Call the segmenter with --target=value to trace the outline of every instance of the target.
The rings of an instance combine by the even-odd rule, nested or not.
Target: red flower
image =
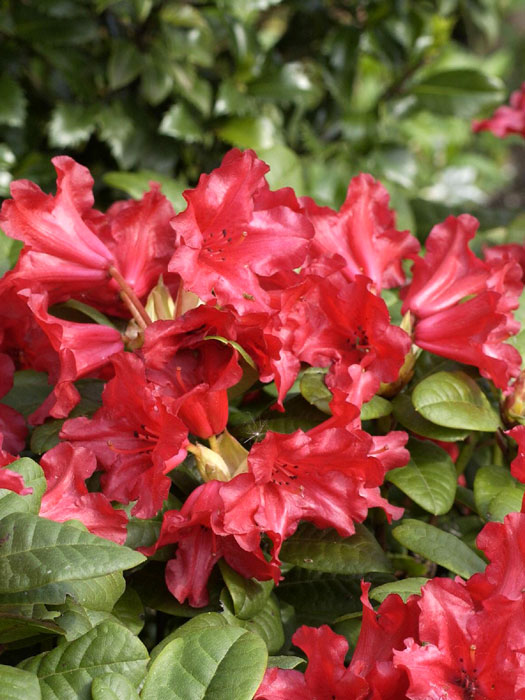
[[[510,106],[502,106],[498,107],[491,118],[473,122],[472,127],[473,131],[478,132],[484,130],[490,131],[497,137],[502,138],[513,133],[519,134],[525,137],[525,81],[519,90],[512,93],[510,100]]]
[[[300,266],[304,260],[313,231],[312,226],[302,212],[293,191],[289,188],[271,192],[264,177],[269,168],[250,151],[241,152],[234,148],[224,158],[220,167],[208,175],[202,174],[197,187],[183,194],[189,205],[186,210],[175,217],[172,222],[176,235],[177,247],[168,267],[170,271],[179,273],[186,289],[190,289],[205,301],[218,302],[221,306],[230,304],[241,314],[269,310],[269,299],[261,284],[260,277],[269,277],[282,270],[290,271]]]
[[[523,631],[525,616],[522,600],[517,603],[497,595],[486,601],[482,608],[476,607],[466,587],[457,581],[446,579],[434,579],[425,585],[422,591],[419,631],[422,647],[410,638],[406,640],[407,648],[403,651],[394,651],[394,665],[407,671],[410,681],[407,697],[413,700],[426,700],[446,698],[452,700],[464,700],[468,698],[483,700],[501,700],[505,698],[522,700],[525,696],[525,646]]]
[[[351,180],[345,201],[338,213],[327,207],[320,207],[310,198],[304,197],[300,200],[315,230],[315,235],[306,267],[309,272],[321,275],[339,267],[345,280],[352,281],[358,275],[364,275],[370,278],[377,290],[402,285],[406,279],[402,267],[402,260],[418,252],[420,246],[417,240],[406,231],[398,231],[395,226],[395,214],[389,207],[389,195],[385,188],[370,175],[362,173]]]
[[[24,449],[28,432],[24,418],[18,411],[4,404],[0,403],[0,434],[2,437],[4,450],[12,454],[16,454]],[[13,383],[14,364],[9,356],[0,353],[0,398],[9,392]]]
[[[129,353],[121,353],[112,358],[116,376],[108,382],[103,393],[103,406],[95,414],[91,420],[83,417],[65,421],[60,437],[93,450],[106,472],[101,479],[103,490],[108,498],[124,503],[137,500],[131,513],[138,517],[151,517],[159,511],[168,494],[171,483],[166,474],[183,461],[186,455],[187,430],[173,408],[173,400],[163,395],[158,386],[146,380],[144,364],[139,358]]]
[[[511,463],[510,467],[512,476],[513,476],[521,482],[525,484],[525,426],[519,425],[505,432],[506,434],[511,436],[518,444],[518,453],[515,459]]]
[[[47,312],[47,294],[33,294],[27,289],[19,292],[19,297],[27,299],[27,304],[33,313],[36,321],[48,338],[52,346],[58,354],[60,365],[60,372],[52,395],[41,409],[31,416],[32,423],[42,422],[49,414],[57,418],[66,417],[81,398],[72,382],[99,369],[107,364],[111,356],[123,349],[121,334],[115,329],[104,325],[87,323],[83,324],[64,320],[51,315]]]
[[[306,653],[308,660],[308,665],[304,674],[294,670],[284,670],[276,668],[268,669],[253,700],[350,700],[364,700],[367,696],[368,685],[365,680],[356,676],[343,665],[348,648],[348,643],[344,637],[335,633],[326,625],[316,628],[302,626],[293,635],[292,642]]]
[[[92,208],[94,200],[92,192],[93,180],[87,169],[66,156],[57,156],[52,161],[57,172],[57,196],[44,194],[35,184],[25,180],[14,181],[11,185],[12,200],[6,200],[3,204],[0,216],[0,225],[9,236],[22,240],[29,247],[30,257],[26,262],[33,274],[28,278],[34,280],[41,276],[58,279],[62,282],[80,280],[83,286],[92,286],[106,280],[109,268],[113,262],[113,255],[92,229],[89,222],[95,213]]]
[[[310,521],[320,528],[334,527],[343,537],[355,533],[354,522],[362,522],[366,517],[369,507],[383,507],[388,518],[401,516],[403,510],[394,507],[381,497],[379,487],[384,481],[385,468],[379,460],[369,455],[374,448],[372,437],[362,430],[348,429],[334,425],[331,420],[306,433],[299,430],[290,435],[268,432],[264,440],[254,445],[248,456],[249,473],[240,475],[223,486],[221,493],[225,507],[224,524],[226,531],[237,535],[256,530],[267,532],[273,543],[272,561],[279,562],[278,557],[282,542],[294,532],[301,520]]]
[[[272,578],[278,583],[280,573],[279,568],[271,562],[267,562],[260,547],[260,531],[255,532],[253,537],[236,537],[225,532],[223,525],[224,505],[222,498],[222,490],[226,484],[218,481],[210,481],[195,489],[188,498],[180,511],[168,511],[164,513],[161,531],[158,542],[152,547],[140,549],[143,553],[149,555],[164,545],[178,543],[175,559],[169,561],[166,567],[166,585],[179,602],[184,602],[187,598],[191,606],[202,607],[208,603],[208,594],[206,586],[211,570],[221,557],[236,571],[246,578],[254,577],[260,580],[268,580]]]
[[[89,493],[85,482],[95,471],[97,464],[95,455],[88,449],[67,443],[61,443],[47,452],[41,459],[41,464],[47,483],[47,489],[42,499],[40,511],[40,516],[59,522],[63,522],[72,519],[80,520],[92,534],[124,544],[127,534],[127,516],[124,511],[114,509],[107,497],[100,493]]]
[[[519,513],[509,513],[504,519],[504,523],[492,522],[486,524],[478,535],[476,542],[477,547],[483,551],[490,562],[483,573],[476,574],[470,578],[466,585],[471,595],[478,601],[482,601],[491,596],[503,596],[507,599],[522,601],[525,588],[525,512]]]
[[[336,387],[347,393],[351,392],[365,401],[369,400],[379,388],[381,382],[395,381],[411,344],[409,336],[401,329],[391,324],[387,308],[383,300],[369,291],[370,279],[358,275],[355,280],[339,289],[331,281],[308,275],[300,285],[285,291],[282,296],[282,310],[270,320],[266,331],[281,339],[282,346],[279,361],[274,363],[279,395],[281,402],[293,382],[302,362],[318,367],[330,367],[326,382],[330,388]],[[359,381],[359,391],[354,385],[356,379],[363,370],[374,378],[368,382]],[[357,365],[360,371],[354,374],[352,367]]]
[[[242,370],[239,364],[237,351],[232,347],[215,339],[205,337],[216,335],[209,324],[215,322],[230,324],[230,319],[219,311],[205,307],[190,311],[175,321],[156,322],[146,329],[143,351],[148,379],[161,386],[165,396],[174,397],[177,414],[191,433],[205,439],[224,430],[228,419],[228,400],[227,389],[239,382],[242,377]]]

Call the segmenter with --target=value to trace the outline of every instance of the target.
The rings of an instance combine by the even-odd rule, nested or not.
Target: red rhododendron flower
[[[489,275],[487,265],[477,258],[467,244],[475,235],[479,222],[472,216],[465,214],[456,217],[450,216],[443,222],[433,227],[426,241],[425,257],[415,257],[412,269],[412,281],[403,293],[403,301],[402,314],[410,310],[418,318],[425,318],[452,306],[466,297],[486,290],[486,282]]]
[[[3,437],[3,446],[6,451],[12,454],[16,454],[24,449],[28,431],[24,418],[19,412],[7,405],[0,403],[0,433]],[[9,392],[13,383],[14,363],[8,355],[0,353],[0,398]]]
[[[316,628],[302,626],[293,635],[292,642],[306,653],[309,661],[304,675],[299,671],[274,668],[268,669],[259,688],[254,696],[255,700],[345,700],[350,699],[361,700],[367,696],[368,685],[364,679],[357,677],[343,665],[348,648],[348,643],[344,637],[335,633],[326,625]]]
[[[404,640],[409,637],[419,639],[418,629],[419,615],[418,596],[410,596],[405,604],[398,595],[391,594],[384,600],[375,612],[368,599],[369,583],[362,583],[363,617],[359,636],[348,671],[359,677],[366,679],[368,692],[361,696],[367,700],[397,700],[404,698],[408,685],[408,679],[404,671],[393,665],[393,651],[404,649]]]
[[[282,344],[279,361],[273,362],[281,402],[300,369],[300,362],[305,362],[314,367],[330,367],[326,381],[329,388],[336,387],[348,393],[352,392],[355,378],[351,368],[358,364],[359,372],[366,370],[375,380],[360,385],[361,391],[357,392],[364,401],[369,400],[379,388],[381,382],[395,381],[411,344],[409,336],[399,327],[391,325],[387,307],[383,300],[369,291],[370,280],[363,276],[357,276],[355,280],[339,289],[329,281],[309,275],[301,284],[283,292],[282,310],[270,320],[266,331],[278,337]]]
[[[206,340],[206,335],[214,335],[207,323],[213,319],[223,321],[221,311],[196,308],[173,322],[167,321],[154,323],[146,329],[144,345],[142,349],[146,364],[148,378],[161,386],[164,394],[176,399],[177,414],[191,433],[203,438],[207,438],[224,430],[228,419],[228,400],[227,389],[239,382],[243,373],[238,361],[238,353],[233,347],[212,338]]]
[[[103,406],[96,412],[91,420],[85,417],[75,418],[65,422],[60,433],[61,438],[89,448],[95,453],[105,472],[101,478],[102,489],[108,498],[124,503],[137,500],[132,510],[133,515],[144,518],[153,516],[159,511],[168,494],[171,483],[166,474],[183,461],[186,455],[187,429],[175,413],[172,398],[164,396],[157,385],[147,381],[143,361],[129,353],[121,353],[112,358],[116,376],[107,383],[103,393]]]
[[[478,535],[476,542],[477,547],[483,551],[490,561],[484,572],[471,577],[466,584],[469,591],[475,600],[482,601],[490,596],[499,595],[511,600],[522,600],[525,589],[525,512],[506,514],[503,523],[495,522],[487,523]]]
[[[89,493],[85,481],[96,471],[97,463],[95,455],[88,449],[68,443],[61,443],[47,452],[42,458],[40,463],[47,481],[47,489],[42,499],[39,515],[58,522],[62,522],[72,519],[80,520],[92,534],[124,544],[127,534],[127,516],[124,511],[114,509],[107,497],[100,493]]]
[[[313,227],[304,215],[292,190],[288,188],[274,192],[270,191],[264,177],[269,168],[250,151],[241,152],[234,148],[224,158],[220,167],[208,175],[201,175],[197,188],[183,193],[189,207],[171,221],[176,234],[177,247],[168,267],[170,271],[179,273],[186,287],[205,301],[218,302],[221,306],[230,304],[241,314],[269,310],[269,299],[260,282],[259,276],[269,277],[282,270],[292,270],[300,266],[304,260],[313,232]]]
[[[418,252],[420,243],[407,231],[398,231],[395,226],[395,212],[389,208],[389,195],[385,188],[370,175],[362,173],[351,180],[345,201],[338,213],[327,207],[319,207],[309,196],[299,199],[315,229],[315,237],[312,242],[311,251],[305,269],[309,272],[322,275],[340,267],[344,279],[351,281],[358,275],[364,275],[370,278],[377,290],[398,286],[404,283],[405,277],[402,267],[402,260]],[[325,258],[330,261],[332,269],[324,262]]]
[[[328,427],[323,424],[305,433],[299,430],[289,435],[268,432],[264,441],[254,444],[248,456],[249,473],[240,475],[225,485],[221,493],[225,505],[224,526],[229,533],[240,535],[248,530],[260,530],[266,532],[273,542],[272,560],[277,561],[282,542],[294,532],[301,520],[310,521],[320,528],[334,527],[343,537],[355,533],[354,522],[363,522],[370,507],[382,507],[389,518],[401,516],[403,510],[390,505],[380,494],[379,487],[384,481],[385,469],[381,462],[369,454],[374,448],[371,436],[361,430],[348,430],[328,422]]]
[[[426,700],[446,698],[452,700],[464,700],[470,698],[482,700],[525,699],[525,643],[523,633],[525,614],[522,604],[497,596],[485,601],[482,608],[476,607],[467,589],[462,583],[448,579],[434,579],[423,586],[420,604],[419,634],[423,647],[410,638],[406,640],[407,648],[403,651],[394,651],[394,664],[408,673],[410,681],[407,697],[413,700]]]
[[[499,297],[495,292],[484,292],[461,304],[434,314],[416,323],[414,341],[419,347],[439,355],[478,367],[482,375],[491,379],[498,388],[505,389],[512,377],[518,376],[522,357],[514,347],[501,343],[500,327],[506,323],[505,316],[497,312]]]
[[[28,290],[22,290],[18,296],[27,299],[28,306],[33,313],[36,321],[47,336],[52,346],[58,353],[60,364],[60,373],[56,380],[53,395],[46,403],[45,410],[40,411],[32,416],[32,423],[43,422],[48,413],[54,417],[59,418],[67,416],[80,399],[78,392],[71,383],[77,379],[91,373],[107,364],[110,357],[123,349],[121,334],[114,328],[103,325],[87,323],[83,324],[64,320],[51,315],[47,312],[47,294],[33,294]]]
[[[477,132],[485,130],[491,131],[497,137],[502,138],[512,133],[520,134],[525,137],[525,81],[519,90],[512,93],[510,100],[510,106],[501,106],[497,108],[492,117],[484,120],[474,121],[472,125],[473,131]]]
[[[0,216],[0,225],[7,235],[23,241],[29,247],[31,254],[30,264],[33,272],[31,279],[38,279],[39,271],[64,281],[80,279],[84,287],[105,281],[109,268],[113,262],[113,255],[88,224],[94,213],[92,209],[94,201],[92,192],[93,180],[87,169],[66,156],[56,156],[52,161],[57,172],[57,192],[56,196],[44,194],[35,184],[25,180],[14,181],[11,185],[12,200],[6,200],[3,204]],[[60,273],[56,267],[60,263]]]
[[[143,553],[149,555],[164,545],[178,543],[175,559],[169,561],[166,567],[166,585],[179,602],[184,602],[187,598],[191,606],[202,607],[208,603],[208,594],[206,586],[211,570],[221,557],[236,571],[246,578],[254,577],[260,580],[268,580],[272,578],[278,583],[280,575],[279,567],[266,560],[260,547],[260,534],[258,530],[252,538],[239,538],[225,532],[223,525],[224,505],[222,498],[222,490],[226,484],[218,481],[210,481],[192,492],[180,511],[168,511],[164,513],[160,536],[154,547],[140,549]]]
[[[518,444],[518,453],[515,459],[511,463],[510,467],[512,476],[513,476],[521,482],[525,484],[525,426],[519,425],[506,432],[506,434],[511,436]]]

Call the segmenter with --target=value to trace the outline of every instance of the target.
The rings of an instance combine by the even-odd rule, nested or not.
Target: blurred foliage
[[[49,157],[66,152],[90,168],[96,180],[107,183],[97,194],[99,203],[108,203],[126,193],[137,197],[156,178],[178,208],[182,205],[181,191],[215,166],[229,147],[253,148],[272,168],[269,179],[273,187],[288,185],[324,204],[339,207],[351,176],[366,170],[384,182],[398,211],[398,223],[423,235],[448,213],[467,210],[480,216],[486,230],[506,224],[511,216],[503,207],[485,207],[494,193],[506,187],[514,175],[506,145],[489,134],[472,135],[469,120],[490,113],[524,77],[513,72],[525,55],[522,3],[510,0],[211,0],[207,2],[174,0],[4,0],[0,6],[0,122],[4,128],[0,144],[0,195],[7,196],[10,179],[26,177],[51,190],[54,179]]]

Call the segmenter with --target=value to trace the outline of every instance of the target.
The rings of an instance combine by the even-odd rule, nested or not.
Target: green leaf
[[[133,684],[129,681],[127,677],[119,673],[109,673],[96,677],[93,681],[91,687],[91,696],[92,700],[139,700],[139,695]]]
[[[100,578],[136,566],[146,560],[141,554],[94,535],[69,523],[59,523],[27,513],[12,513],[0,521],[0,602],[52,602],[44,600],[33,600],[33,595],[47,595],[61,604],[64,595],[74,590],[76,585],[84,586],[95,585],[94,593],[98,596],[97,583],[105,584]]]
[[[122,625],[109,621],[103,621],[96,627],[72,642],[65,642],[52,650],[23,661],[19,667],[36,674],[39,678],[42,695],[42,700],[89,700],[92,681],[95,677],[110,673],[122,673],[136,688],[144,676],[148,662],[148,653],[142,642]]]
[[[33,370],[21,370],[14,373],[13,387],[1,400],[1,402],[13,408],[21,413],[26,417],[32,413],[40,406],[50,393],[52,389],[48,382],[48,378],[46,373]]]
[[[269,656],[268,661],[267,668],[293,669],[302,664],[306,664],[305,660],[301,657],[289,655],[278,655],[274,656]]]
[[[5,74],[0,77],[0,123],[12,127],[19,127],[23,126],[26,115],[26,99],[20,86],[11,78]]]
[[[131,82],[138,76],[142,66],[142,57],[135,44],[135,43],[122,40],[113,40],[111,44],[111,53],[108,65],[108,80],[110,89],[115,90],[119,89],[127,85]]]
[[[331,574],[294,567],[286,576],[276,589],[276,594],[280,600],[293,606],[296,617],[301,623],[316,626],[325,623],[331,624],[335,619],[347,613],[361,610],[360,595],[361,595],[360,582],[361,576],[348,576]]]
[[[274,586],[273,581],[259,581],[253,578],[247,579],[242,576],[229,567],[222,558],[219,565],[224,580],[232,599],[235,616],[242,620],[247,620],[252,618],[264,608]]]
[[[456,442],[464,439],[470,434],[471,430],[461,430],[444,427],[431,422],[427,420],[415,410],[409,393],[401,393],[392,400],[393,413],[396,420],[409,430],[418,435],[436,440],[440,440],[446,442]]]
[[[364,403],[361,408],[361,419],[362,421],[375,419],[389,415],[392,413],[392,404],[386,399],[375,394],[369,401]]]
[[[329,404],[333,398],[332,394],[325,384],[324,380],[327,370],[323,368],[310,367],[304,371],[301,377],[299,386],[302,396],[311,404],[326,414],[331,415],[331,411]]]
[[[113,615],[132,632],[137,635],[140,633],[144,626],[145,613],[143,604],[137,592],[128,585],[125,591],[116,603],[112,611]]]
[[[421,589],[429,579],[424,577],[412,577],[374,587],[370,592],[370,598],[382,603],[387,596],[391,594],[396,594],[400,596],[404,602],[412,595],[420,595]]]
[[[179,639],[194,635],[202,630],[220,627],[228,627],[230,624],[227,619],[222,613],[214,612],[200,613],[187,622],[176,629],[162,640],[159,644],[155,646],[151,652],[151,660],[153,661],[170,642],[176,639]]]
[[[24,245],[23,242],[9,237],[0,229],[0,275],[4,275],[9,270],[13,268],[19,256],[20,251]],[[2,153],[6,151],[10,153],[7,147],[3,148],[0,143],[0,174],[5,173],[9,169],[9,165],[14,165],[14,153],[12,156],[12,163],[3,165]],[[9,180],[4,183],[0,182],[0,186],[5,183],[6,189],[5,194],[8,195],[7,187]]]
[[[234,146],[241,148],[250,148],[257,151],[273,147],[274,145],[282,140],[273,121],[268,116],[261,116],[255,117],[231,117],[220,126],[217,130],[218,135],[225,141]]]
[[[159,133],[190,143],[200,142],[204,140],[204,132],[199,120],[195,118],[188,107],[182,102],[172,105],[164,115],[159,127]]]
[[[389,563],[383,551],[377,541],[365,526],[355,523],[356,533],[349,537],[342,537],[333,529],[319,530],[307,522],[299,527],[296,533],[284,542],[281,551],[282,560],[302,568],[338,574],[363,574],[369,572],[387,572],[391,571]]]
[[[393,529],[392,533],[396,540],[412,551],[466,579],[475,573],[483,572],[485,568],[485,562],[457,537],[429,524],[413,519],[406,519],[399,526]]]
[[[41,696],[40,687],[37,676],[32,673],[10,666],[4,665],[0,665],[0,684],[3,700],[41,700]]]
[[[456,491],[457,477],[455,466],[446,451],[433,443],[420,441],[414,439],[409,442],[409,450],[411,457],[409,464],[403,467],[390,470],[386,475],[386,479],[394,484],[420,506],[425,510],[435,515],[441,515],[447,513],[453,505]]]
[[[438,72],[428,75],[420,81],[412,85],[410,92],[417,97],[419,107],[426,109],[435,114],[450,114],[467,119],[474,117],[486,106],[495,105],[504,100],[505,95],[501,81],[478,70],[470,69],[455,69]]]
[[[105,620],[111,619],[116,621],[108,610],[92,610],[82,605],[75,602],[72,598],[68,596],[64,604],[55,606],[56,613],[60,615],[56,620],[57,624],[61,627],[65,635],[66,641],[72,641],[82,636]]]
[[[46,480],[40,466],[30,458],[21,458],[9,464],[9,469],[21,475],[24,479],[25,486],[33,489],[33,493],[22,496],[8,489],[0,489],[0,519],[5,517],[11,513],[18,512],[39,514],[41,499],[47,487]]]
[[[487,465],[478,469],[474,481],[474,499],[478,513],[486,520],[502,520],[508,512],[520,512],[522,499],[525,492],[525,485],[518,482],[505,467],[494,465]]]
[[[51,118],[48,124],[49,142],[51,146],[61,148],[75,148],[84,144],[88,141],[95,129],[95,110],[76,103],[58,103],[51,114]]]
[[[276,597],[272,594],[266,600],[263,608],[255,615],[250,619],[240,619],[233,614],[233,604],[229,592],[225,589],[220,597],[224,607],[223,614],[229,624],[241,627],[258,635],[265,643],[270,654],[278,652],[284,644],[285,639],[279,604]]]
[[[141,695],[141,700],[187,700],[191,698],[195,700],[250,700],[261,683],[266,668],[267,654],[265,643],[256,635],[237,627],[203,629],[193,635],[171,641],[151,664]]]
[[[415,408],[423,417],[432,422],[450,428],[494,432],[500,427],[500,418],[490,404],[487,398],[473,379],[463,371],[443,372],[435,373],[419,382],[412,392],[412,400]]]
[[[36,454],[41,455],[55,446],[60,442],[59,435],[61,429],[66,419],[56,419],[54,420],[48,420],[44,423],[36,427],[31,434],[30,445],[31,450]]]
[[[66,318],[68,317],[54,312],[64,309],[71,309],[78,312],[91,320],[95,323],[109,327],[117,330],[116,326],[110,321],[108,317],[97,309],[80,301],[74,299],[70,299],[62,304],[52,307],[51,313],[52,313],[60,318]]]
[[[16,612],[14,606],[10,612],[0,607],[0,644],[8,644],[12,642],[45,634],[60,635],[64,635],[64,630],[57,624],[51,620],[28,617],[22,612]]]
[[[158,182],[161,186],[163,193],[172,204],[176,210],[183,210],[187,204],[182,196],[183,191],[187,186],[186,182],[181,179],[175,179],[151,170],[142,170],[135,173],[114,171],[106,173],[103,178],[104,182],[111,187],[122,190],[135,199],[140,199],[145,192],[149,190],[150,182]]]

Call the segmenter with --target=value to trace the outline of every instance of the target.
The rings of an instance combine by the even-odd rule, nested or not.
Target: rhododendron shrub
[[[435,223],[422,247],[411,232],[398,228],[386,188],[369,173],[353,177],[339,212],[267,183],[268,166],[252,151],[232,150],[184,196],[186,207],[176,213],[155,182],[139,201],[116,202],[105,212],[96,210],[89,170],[65,155],[56,157],[57,193],[45,195],[32,181],[16,181],[0,215],[5,234],[24,243],[17,263],[0,281],[0,646],[7,668],[27,651],[16,681],[45,685],[46,674],[70,664],[105,670],[79,679],[78,696],[100,698],[105,691],[127,698],[140,685],[142,698],[158,697],[160,677],[167,693],[201,698],[203,687],[218,698],[403,700],[525,697],[524,573],[525,401],[519,314],[523,283],[521,246],[485,247],[479,257],[471,247],[479,222],[467,212]],[[231,686],[245,672],[244,690]]]

